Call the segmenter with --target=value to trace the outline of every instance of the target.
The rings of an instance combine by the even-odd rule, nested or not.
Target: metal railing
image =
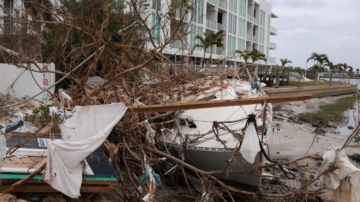
[[[247,18],[247,20],[253,23],[254,19],[253,21],[254,17],[250,15],[248,15]]]
[[[224,9],[227,9],[227,2],[226,2],[222,0],[218,0],[218,6]]]
[[[277,29],[272,26],[270,28],[270,32],[276,35],[277,33]]]
[[[206,19],[206,27],[213,29],[216,29],[217,25],[217,23],[213,21]]]
[[[220,23],[217,23],[217,30],[222,30],[226,31],[226,26]]]
[[[175,11],[175,18],[180,19],[184,18],[182,19],[185,21],[189,20],[188,19],[188,15],[184,12],[186,11],[181,10],[180,8],[176,8]]]
[[[270,57],[269,57],[268,61],[272,63],[276,63],[276,58]]]
[[[258,37],[256,36],[252,36],[253,40],[252,38],[253,42],[258,42]]]
[[[277,48],[277,44],[272,42],[270,42],[270,48],[272,49],[276,49]]]
[[[216,0],[208,0],[208,2],[213,4],[216,5],[217,5],[217,4]]]
[[[248,41],[252,41],[252,37],[253,38],[251,34],[247,34],[247,37],[246,37]]]
[[[176,41],[170,44],[172,45],[170,46],[171,48],[184,49],[186,48],[186,41],[176,40],[178,41]]]

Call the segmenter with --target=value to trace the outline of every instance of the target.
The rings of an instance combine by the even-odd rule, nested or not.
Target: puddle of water
[[[338,124],[336,130],[335,128],[333,132],[329,132],[324,135],[330,137],[331,137],[339,139],[344,139],[346,138],[352,133],[353,129],[350,129],[347,127],[351,126],[355,128],[356,124],[357,124],[357,120],[359,120],[360,115],[358,107],[356,101],[354,108],[355,109],[351,109],[344,112],[344,115],[348,118],[343,122],[345,123]]]

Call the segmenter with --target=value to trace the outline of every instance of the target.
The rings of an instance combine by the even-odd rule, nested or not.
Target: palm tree
[[[332,77],[334,72],[337,71],[342,64],[339,64],[341,63],[335,65],[327,59],[326,62],[325,66],[328,66],[329,67],[330,75],[330,79],[329,84],[331,87],[332,83]]]
[[[318,85],[317,84],[317,80],[318,72],[323,71],[326,69],[322,66],[324,65],[316,64],[314,64],[311,68],[310,66],[310,70],[314,72],[315,77],[314,78],[314,86]]]
[[[324,64],[327,60],[328,62],[328,58],[326,54],[320,54],[313,52],[311,56],[307,60],[308,63],[311,59],[312,60],[316,63],[315,64],[313,69],[320,70],[324,71]],[[317,83],[316,79],[317,81],[317,75],[318,71],[315,71],[314,83],[315,87]]]
[[[249,56],[251,56],[251,52],[247,50],[242,51],[238,50],[235,50],[235,54],[238,53],[240,54],[240,58],[243,58],[245,62],[244,64],[244,68],[247,73],[249,77],[250,79],[251,77],[251,76],[247,68],[247,64],[249,64],[248,61],[251,57]]]
[[[305,70],[300,67],[296,67],[294,70],[299,74],[298,79],[298,87],[301,87],[300,83],[300,79],[303,78],[303,73],[304,75]]]
[[[225,30],[219,30],[219,31],[215,33],[210,31],[205,32],[204,34],[205,36],[198,35],[197,34],[196,39],[199,39],[200,43],[201,44],[195,44],[193,48],[193,50],[197,47],[203,48],[204,52],[202,66],[203,68],[205,63],[205,57],[206,51],[210,46],[210,60],[211,62],[212,54],[212,49],[215,44],[218,47],[223,47],[224,44],[221,41],[221,37],[224,31]]]
[[[287,59],[280,59],[281,63],[281,67],[280,68],[278,67],[276,74],[276,83],[275,88],[278,88],[279,87],[279,83],[280,71],[283,71],[284,68],[287,63],[291,63],[293,62]]]
[[[252,60],[252,71],[254,72],[254,76],[256,79],[255,63],[256,61],[263,60],[265,62],[267,61],[266,57],[264,53],[260,52],[256,49],[253,49],[250,53],[250,57]]]
[[[349,85],[350,83],[351,76],[352,78],[354,74],[353,69],[351,66],[348,66],[349,70],[348,71],[349,78],[348,83]]]
[[[342,80],[340,84],[342,84],[343,81],[344,83],[344,77],[346,70],[351,68],[352,71],[353,68],[352,67],[347,65],[347,63],[344,63],[341,65],[342,69]]]

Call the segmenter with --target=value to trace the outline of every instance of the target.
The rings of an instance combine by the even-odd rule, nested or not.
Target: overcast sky
[[[329,60],[335,64],[340,63],[346,63],[355,69],[360,69],[360,0],[267,0],[272,6],[272,10],[279,18],[272,18],[272,26],[278,29],[277,35],[270,36],[271,42],[277,43],[277,50],[270,50],[270,57],[275,57],[277,64],[281,64],[279,59],[287,59],[292,61],[291,65],[297,67],[308,68],[312,66],[312,62],[306,63],[306,61],[311,55],[314,52],[321,54],[327,54]]]

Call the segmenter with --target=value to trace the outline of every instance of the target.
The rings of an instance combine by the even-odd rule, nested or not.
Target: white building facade
[[[271,26],[272,19],[277,17],[272,11],[272,7],[270,3],[265,0],[191,0],[192,6],[190,12],[186,13],[184,8],[175,8],[174,15],[174,19],[164,22],[158,20],[160,15],[166,15],[169,11],[170,0],[147,0],[144,4],[149,4],[149,6],[144,14],[148,20],[149,26],[152,30],[152,36],[157,46],[159,46],[167,40],[169,36],[175,32],[179,32],[179,36],[184,33],[188,33],[186,36],[179,39],[167,46],[163,51],[164,54],[189,56],[195,58],[203,58],[204,53],[202,48],[195,48],[192,52],[191,49],[199,42],[196,38],[197,34],[203,36],[206,31],[216,32],[219,30],[224,30],[221,40],[224,45],[223,48],[213,46],[212,52],[212,58],[216,59],[226,57],[231,61],[245,62],[239,56],[235,57],[234,52],[238,50],[242,51],[246,50],[250,51],[256,49],[266,55],[268,65],[276,65],[276,59],[270,56],[272,50],[276,50],[276,44],[271,41],[271,36],[277,35],[277,29]],[[205,57],[209,59],[211,50],[208,47]]]

